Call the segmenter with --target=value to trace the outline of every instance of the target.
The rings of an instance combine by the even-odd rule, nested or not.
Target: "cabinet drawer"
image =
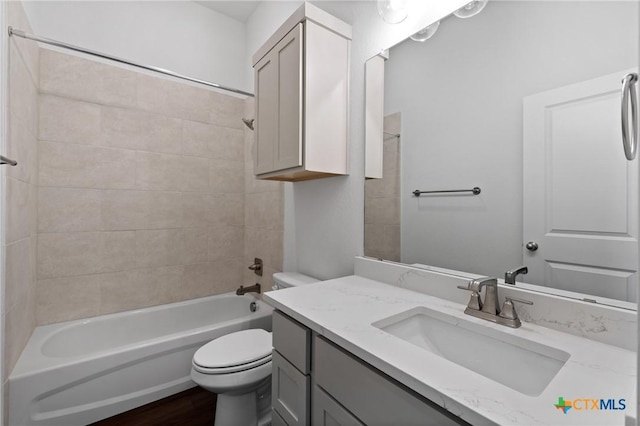
[[[317,386],[314,386],[313,392],[312,415],[312,425],[317,426],[365,426],[360,421],[337,402],[329,395]]]
[[[377,371],[367,366],[361,361],[347,354],[336,346],[322,338],[316,337],[314,341],[314,382],[325,390],[366,425],[415,425],[413,424],[441,426],[468,424],[462,420],[446,412],[440,407]]]
[[[309,424],[310,376],[304,375],[276,351],[274,350],[272,358],[273,367],[272,376],[272,400],[273,408],[282,418],[288,426],[304,426]]]
[[[273,336],[273,345],[275,349],[300,371],[304,374],[309,374],[310,368],[310,347],[311,333],[309,329],[292,319],[278,311],[274,311],[272,322]]]

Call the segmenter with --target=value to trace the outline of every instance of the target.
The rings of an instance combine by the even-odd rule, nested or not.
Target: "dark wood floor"
[[[213,426],[215,415],[216,395],[199,387],[195,387],[188,390],[163,399],[92,424],[92,426],[167,426]]]

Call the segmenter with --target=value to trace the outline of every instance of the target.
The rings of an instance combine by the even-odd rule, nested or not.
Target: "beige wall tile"
[[[182,294],[185,299],[190,299],[207,296],[214,294],[214,288],[212,279],[218,272],[214,264],[208,263],[200,263],[198,264],[185,265],[182,286]]]
[[[13,308],[18,303],[29,297],[29,292],[32,286],[34,280],[32,264],[36,260],[32,258],[32,244],[35,244],[35,238],[26,238],[17,242],[7,245],[5,249],[6,256],[5,289],[5,298],[4,307],[7,311]]]
[[[244,162],[237,162],[226,160],[211,159],[210,162],[210,186],[211,192],[215,194],[224,193],[244,193]]]
[[[144,110],[156,113],[194,121],[206,122],[209,117],[207,106],[209,101],[208,90],[194,87],[183,83],[170,80],[165,78],[148,76],[143,74],[138,74],[138,107]]]
[[[182,229],[169,229],[165,230],[144,230],[136,231],[136,262],[138,267],[169,266],[183,264],[184,242],[184,237]]]
[[[16,37],[10,37],[10,43],[15,45],[28,68],[31,76],[36,85],[38,85],[39,55],[39,49],[36,42]],[[6,23],[16,29],[32,33],[33,31],[22,5],[22,1],[14,1],[10,2],[6,2]]]
[[[11,44],[9,55],[9,110],[22,124],[26,126],[28,131],[34,135],[38,135],[38,90],[36,85],[31,77],[27,66],[16,48],[15,44]]]
[[[182,293],[182,285],[184,273],[184,266],[175,266],[155,268],[138,269],[138,279],[144,283],[152,283],[154,287],[154,291],[157,292],[157,300],[159,304],[166,303],[171,303],[184,300]]]
[[[39,325],[47,324],[82,318],[92,317],[100,314],[100,289],[103,275],[87,275],[83,276],[38,280],[36,319]]]
[[[85,189],[41,187],[38,190],[38,203],[37,226],[38,232],[67,232],[98,231],[102,230],[101,205],[101,191],[97,190]]]
[[[221,225],[244,226],[245,216],[245,195],[241,193],[231,194],[217,194],[212,196],[211,201],[211,212],[210,221],[213,226]],[[253,213],[249,212],[250,216]]]
[[[22,181],[34,184],[37,182],[37,137],[29,131],[28,126],[23,123],[14,113],[10,113],[9,116],[7,148],[6,156],[18,162],[17,166],[5,168],[6,175]]]
[[[269,266],[275,269],[282,269],[283,250],[282,231],[278,230],[262,229],[258,228],[246,227],[244,233],[245,237],[244,242],[245,250],[248,259],[252,259],[256,257],[263,259],[265,266]]]
[[[102,272],[101,232],[86,232],[84,233],[69,233],[39,234],[37,244],[37,275],[38,279],[83,275],[98,273]]]
[[[41,141],[39,145],[39,186],[69,187],[103,189],[127,189],[134,188],[136,173],[136,153],[126,150]]]
[[[15,365],[35,326],[35,310],[29,297],[25,298],[5,313],[5,337],[4,348],[6,359],[4,360],[5,364],[5,377],[7,377]]]
[[[102,226],[104,230],[131,230],[154,229],[177,228],[182,226],[181,193],[177,192],[114,190],[101,191],[101,206]]]
[[[400,225],[400,198],[368,198],[365,203],[365,224],[371,224]]]
[[[136,231],[115,231],[111,232],[102,232],[100,241],[101,247],[101,272],[123,271],[136,268]]]
[[[243,259],[244,235],[244,231],[242,227],[228,226],[217,226],[209,229],[209,261],[215,262],[218,261]]]
[[[192,228],[183,230],[184,236],[184,241],[183,264],[190,264],[207,262],[209,256],[208,248],[209,234],[207,228]]]
[[[202,123],[187,120],[183,120],[183,153],[186,155],[190,155],[202,157],[211,157],[210,145],[217,127]]]
[[[180,189],[182,185],[182,178],[183,174],[181,156],[146,152],[135,152],[135,173],[136,189],[175,191]]]
[[[183,195],[178,192],[152,192],[147,194],[149,201],[148,215],[145,222],[143,229],[155,229],[178,228],[183,227],[182,212],[182,201]]]
[[[95,61],[45,49],[41,49],[40,56],[40,86],[41,92],[91,102],[116,106],[134,107],[136,103],[137,80],[136,73],[110,65],[103,64]]]
[[[105,274],[101,276],[100,289],[100,313],[104,314],[152,306],[158,304],[157,293],[154,287],[154,283],[149,280],[141,280],[141,274],[139,270],[128,271]]]
[[[187,228],[205,228],[210,225],[211,225],[216,216],[212,209],[212,197],[210,194],[200,193],[183,193],[181,198],[182,220],[183,226]]]
[[[184,156],[181,161],[182,165],[182,185],[181,189],[184,191],[193,191],[204,192],[209,190],[209,161],[205,158],[190,157]]]
[[[373,225],[365,224],[365,252],[367,256],[375,257],[400,262],[400,227],[396,225]]]
[[[241,120],[244,112],[244,103],[242,99],[217,92],[209,92],[209,111],[208,122],[218,126],[235,128],[241,130],[244,126]]]
[[[145,225],[149,209],[149,194],[145,191],[117,190],[105,190],[100,192],[101,196],[101,221],[103,230],[130,230],[145,229]]]
[[[32,214],[35,209],[35,200],[32,198],[31,185],[9,177],[6,181],[6,238],[7,245],[27,237],[31,234],[31,222]]]
[[[240,162],[244,161],[244,134],[242,130],[224,127],[215,127],[216,130],[213,134],[210,146],[210,158],[227,160]]]
[[[264,193],[255,193],[247,196],[245,208],[245,222],[249,226],[259,227],[263,229],[272,229],[283,230],[283,203],[281,194],[274,192],[266,192]]]
[[[210,294],[218,294],[235,291],[242,284],[243,275],[243,271],[246,266],[244,264],[242,258],[232,261],[218,261],[211,264],[215,273],[210,278],[212,281],[212,289]]]
[[[181,154],[182,150],[182,120],[130,109],[102,107],[102,138],[101,143],[106,146],[118,147],[135,150],[143,150],[152,152]]]
[[[39,139],[54,142],[64,142],[91,145],[96,145],[100,143],[101,120],[100,106],[91,103],[47,95],[41,95],[39,103]]]

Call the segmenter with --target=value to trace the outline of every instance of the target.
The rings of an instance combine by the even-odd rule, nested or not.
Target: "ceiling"
[[[228,1],[210,0],[202,0],[200,1],[194,1],[197,3],[212,10],[216,11],[237,20],[244,23],[254,11],[260,2],[261,1],[239,0]]]

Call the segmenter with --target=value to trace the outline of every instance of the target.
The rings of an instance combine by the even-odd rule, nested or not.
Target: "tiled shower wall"
[[[244,111],[244,101],[235,97],[49,50],[42,49],[40,59],[39,175],[37,229],[37,324],[44,324],[189,299],[233,290],[243,283],[245,225],[245,142],[241,118]]]
[[[36,219],[38,105],[38,48],[35,43],[14,37],[9,40],[9,90],[8,135],[6,156],[17,161],[18,165],[14,167],[2,166],[6,187],[3,188],[5,213],[5,241],[3,241],[6,258],[3,270],[5,285],[3,316],[4,314],[4,395],[7,395],[7,378],[32,332],[36,324],[35,315],[36,285],[35,277]],[[9,25],[22,30],[31,31],[20,1],[5,2]]]
[[[246,265],[251,265],[256,257],[263,260],[263,274],[260,278],[247,268],[244,269],[244,285],[252,285],[260,282],[263,291],[271,291],[273,273],[281,271],[283,262],[283,183],[272,181],[255,179],[252,154],[254,143],[254,132],[245,127],[245,217],[244,260]],[[249,98],[245,100],[245,117],[255,117],[253,99]]]
[[[367,180],[365,184],[365,255],[382,259],[400,262],[401,253],[400,228],[400,148],[401,136],[393,136],[401,134],[401,113],[395,113],[384,117],[383,164],[383,178]]]

